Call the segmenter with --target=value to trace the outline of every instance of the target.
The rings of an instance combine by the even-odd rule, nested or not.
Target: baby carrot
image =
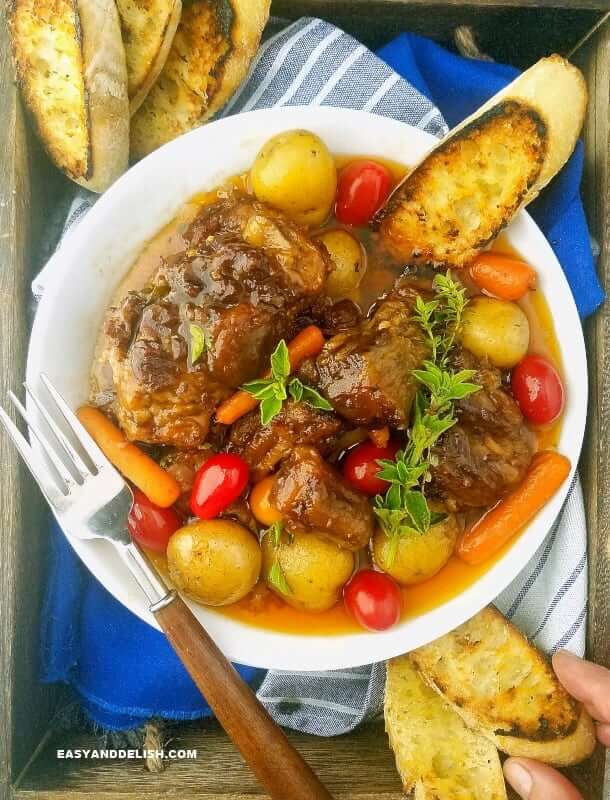
[[[163,508],[171,506],[180,497],[181,489],[176,480],[156,462],[126,438],[122,431],[97,409],[89,406],[83,406],[77,412],[77,417],[112,464],[129,480],[145,494],[152,503]]]
[[[489,559],[494,555],[529,522],[557,491],[566,479],[570,471],[570,460],[555,451],[544,451],[535,455],[524,480],[521,485],[501,501],[468,530],[464,532],[457,546],[457,555],[468,564],[477,565]]]
[[[295,336],[287,346],[291,369],[291,373],[295,371],[305,359],[317,356],[324,346],[324,338],[320,329],[314,325],[310,325]],[[260,402],[248,392],[240,390],[220,404],[216,412],[216,419],[220,424],[230,425],[247,413],[255,409]],[[272,375],[268,370],[262,378],[268,378]]]
[[[536,271],[523,261],[498,253],[486,251],[480,254],[471,265],[469,271],[473,282],[483,291],[500,299],[509,300],[517,300],[524,296],[527,291],[535,287],[536,283]]]

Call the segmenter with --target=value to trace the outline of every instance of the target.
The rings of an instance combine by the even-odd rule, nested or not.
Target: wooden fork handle
[[[332,797],[297,751],[291,745],[283,732],[271,718],[252,692],[194,616],[182,599],[177,596],[171,602],[153,613],[182,662],[207,701],[218,720],[273,800],[332,800]]]

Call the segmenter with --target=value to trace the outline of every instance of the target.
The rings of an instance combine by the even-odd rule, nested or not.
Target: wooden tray
[[[241,800],[263,796],[223,733],[214,723],[185,725],[172,745],[198,749],[197,760],[173,761],[165,773],[149,774],[137,761],[69,761],[56,759],[57,747],[100,745],[93,735],[58,732],[56,713],[66,699],[61,687],[40,685],[37,677],[39,612],[47,557],[46,527],[48,516],[39,495],[4,436],[0,436],[1,491],[0,502],[0,735],[0,798],[66,800],[180,797],[210,800]],[[472,26],[481,47],[496,58],[524,66],[551,52],[567,53],[608,8],[608,0],[476,0],[466,5],[459,0],[430,3],[424,0],[274,0],[273,12],[295,18],[303,14],[322,15],[374,47],[402,30],[414,30],[450,45],[454,28],[462,23]],[[23,376],[31,305],[29,283],[53,243],[41,241],[42,223],[66,198],[67,182],[52,169],[27,128],[13,83],[6,31],[0,24],[0,48],[0,399],[4,402],[8,388],[18,389]],[[589,657],[610,667],[610,478],[608,474],[610,447],[610,310],[606,306],[586,326],[590,362],[591,398],[586,445],[581,464],[588,512],[590,544],[589,556],[590,596],[588,642]],[[297,744],[337,798],[356,800],[398,800],[402,795],[381,721],[364,726],[353,734],[330,740],[294,735]],[[598,269],[608,292],[610,288],[610,201],[608,189],[610,52],[610,25],[603,26],[574,57],[585,72],[591,93],[585,129],[586,163],[584,193],[591,230],[602,249]],[[591,761],[571,773],[587,800],[610,800],[610,785],[604,793],[604,752],[599,752]]]

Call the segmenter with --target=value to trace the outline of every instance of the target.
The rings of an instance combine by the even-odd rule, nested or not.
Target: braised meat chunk
[[[104,344],[100,357],[106,371],[110,371],[114,401],[112,409],[126,435],[133,440],[190,448],[203,445],[215,407],[236,387],[260,374],[268,364],[269,356],[281,338],[289,336],[299,315],[311,305],[323,288],[327,266],[325,254],[301,229],[279,213],[238,192],[228,192],[228,196],[204,208],[185,233],[186,250],[160,267],[145,292],[130,293],[117,308],[111,310],[106,322]]]
[[[520,409],[510,393],[502,387],[501,374],[496,368],[479,363],[468,351],[462,350],[457,356],[455,365],[457,369],[478,369],[474,380],[482,389],[456,404],[458,423],[443,436],[434,450],[436,464],[432,470],[431,494],[443,499],[452,510],[491,507],[506,494],[523,480],[534,453],[534,438],[525,425]]]
[[[417,293],[414,288],[403,288],[394,292],[381,302],[373,315],[347,331],[338,334],[328,341],[317,359],[306,363],[302,368],[302,378],[322,392],[341,416],[355,424],[373,427],[388,425],[401,429],[407,428],[416,391],[416,382],[412,374],[413,370],[419,367],[429,352],[421,330],[411,316]]]
[[[288,528],[322,534],[344,548],[356,551],[366,546],[374,531],[374,515],[366,498],[350,487],[337,471],[323,460],[318,451],[314,447],[298,446],[284,462],[276,476],[269,499],[285,518]]]
[[[328,454],[345,428],[341,420],[332,413],[315,409],[305,403],[289,400],[284,405],[280,413],[266,426],[262,426],[258,410],[252,412],[236,422],[232,428],[230,438],[230,449],[242,456],[250,467],[253,480],[258,481],[275,468],[278,463],[298,445],[314,445],[323,456]]]

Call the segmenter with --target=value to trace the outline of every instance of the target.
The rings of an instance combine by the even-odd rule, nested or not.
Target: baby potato
[[[342,229],[328,230],[320,236],[320,240],[328,252],[334,267],[326,280],[326,291],[328,295],[336,299],[341,299],[349,296],[359,285],[365,273],[365,259],[363,247],[351,234]]]
[[[339,601],[343,587],[354,571],[354,554],[337,546],[328,540],[314,533],[294,533],[291,538],[284,532],[277,550],[270,535],[265,536],[262,541],[263,563],[263,574],[270,588],[288,604],[298,609],[319,612],[329,609]],[[291,593],[283,593],[269,579],[269,572],[277,559]]]
[[[194,522],[179,529],[170,538],[167,549],[167,560],[170,579],[177,588],[205,605],[222,606],[236,602],[250,592],[259,578],[262,560],[259,544],[251,532],[237,522],[214,519]]]
[[[523,310],[516,303],[487,297],[475,297],[468,305],[463,316],[459,336],[462,344],[476,356],[482,358],[487,357],[491,363],[500,368],[512,368],[527,354],[530,336],[529,322]]]
[[[394,558],[390,561],[391,547],[390,538],[379,528],[374,535],[372,542],[373,557],[376,565],[402,585],[416,584],[431,578],[444,566],[452,554],[457,540],[459,529],[455,515],[449,515],[446,519],[434,525],[424,534],[407,534],[400,537]]]
[[[251,186],[257,198],[283,211],[298,223],[311,226],[320,225],[330,214],[334,203],[337,183],[337,175],[335,163],[325,144],[317,135],[305,130],[295,130],[281,133],[268,140],[258,153],[250,172]]]

